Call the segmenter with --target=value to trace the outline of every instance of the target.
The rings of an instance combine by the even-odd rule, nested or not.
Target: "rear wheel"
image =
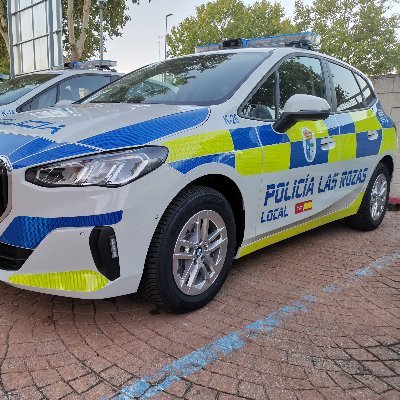
[[[379,163],[372,176],[359,209],[358,213],[346,219],[347,224],[353,228],[365,231],[370,231],[376,229],[381,223],[385,215],[387,209],[390,187],[390,174],[387,167],[383,163]]]
[[[226,279],[234,256],[236,231],[234,216],[229,204],[222,194],[210,188],[201,186],[191,186],[175,198],[163,216],[155,233],[148,254],[141,288],[148,298],[157,305],[175,312],[187,312],[202,307],[216,295]]]

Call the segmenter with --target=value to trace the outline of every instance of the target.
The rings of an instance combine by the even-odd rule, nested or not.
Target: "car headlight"
[[[28,182],[41,186],[50,187],[73,186],[90,186],[117,187],[125,185],[147,174],[157,168],[164,163],[168,155],[168,149],[164,147],[146,147],[111,153],[104,153],[82,157],[34,167],[27,170],[25,177]]]

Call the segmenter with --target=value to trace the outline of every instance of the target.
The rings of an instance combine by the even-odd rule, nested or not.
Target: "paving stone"
[[[354,271],[367,266],[381,257],[400,250],[400,213],[390,211],[381,228],[367,234],[349,229],[339,222],[278,244],[234,262],[230,275],[216,299],[203,309],[183,316],[151,311],[155,308],[138,296],[125,296],[109,302],[65,299],[33,293],[0,283],[0,399],[11,400],[99,400],[113,397],[124,387],[137,384],[144,375],[155,389],[166,378],[172,381],[165,390],[154,395],[150,400],[230,400],[234,399],[291,400],[400,400],[400,259],[375,271],[373,276],[354,278]],[[202,346],[241,329],[248,324],[296,301],[302,301],[307,307],[307,312],[302,311],[282,318],[274,329],[243,337],[243,345],[231,352],[217,352],[218,359],[196,372],[185,374],[179,362],[165,372],[165,367]],[[175,373],[184,379],[173,378]],[[327,286],[335,289],[324,291]],[[328,242],[330,251],[325,251]]]

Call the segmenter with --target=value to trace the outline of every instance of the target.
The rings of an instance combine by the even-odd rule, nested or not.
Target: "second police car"
[[[123,75],[110,68],[116,65],[115,61],[103,60],[101,68],[98,61],[90,61],[67,63],[67,68],[60,70],[43,71],[19,76],[13,79],[3,79],[0,83],[0,116],[4,117],[18,113],[51,107],[57,104],[70,104],[79,100],[106,85],[118,79]]]
[[[65,108],[25,113],[0,120],[1,187],[0,258],[0,279],[16,286],[46,293],[91,299],[112,297],[135,292],[140,288],[157,304],[177,312],[184,312],[203,306],[216,295],[228,274],[232,261],[264,247],[334,220],[344,219],[353,227],[364,230],[377,229],[385,215],[397,144],[395,125],[384,112],[368,78],[352,67],[336,59],[305,48],[317,42],[319,37],[311,32],[272,38],[234,40],[200,49],[198,54],[169,60],[142,68],[93,94],[82,103]]]

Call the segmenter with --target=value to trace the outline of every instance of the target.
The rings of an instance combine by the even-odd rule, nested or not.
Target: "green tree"
[[[63,19],[64,55],[68,61],[72,61],[89,58],[98,54],[100,45],[99,34],[100,29],[99,8],[96,0],[62,0]],[[128,8],[129,2],[122,0],[107,0],[104,5],[104,21],[103,26],[104,36],[110,38],[121,36],[123,28],[130,19],[128,13]],[[0,39],[0,72],[8,73],[9,69],[9,42],[7,18],[7,0],[0,0],[0,35],[3,40]],[[131,4],[139,4],[140,0],[131,0]]]
[[[63,20],[64,52],[66,57],[71,61],[89,58],[99,53],[100,41],[99,37],[100,28],[99,7],[96,0],[62,0]],[[129,2],[124,0],[107,0],[104,4],[104,15],[103,28],[104,36],[111,38],[121,36],[122,30],[130,19],[129,15],[127,14]],[[131,0],[131,4],[139,4],[139,0]]]
[[[228,38],[249,37],[259,37],[273,35],[283,33],[290,33],[295,31],[294,25],[285,16],[284,8],[278,3],[272,3],[266,0],[260,0],[247,7],[241,0],[217,0],[197,7],[195,16],[186,18],[177,27],[173,27],[171,33],[166,39],[170,49],[169,56],[176,56],[193,53],[196,46],[210,43],[221,42],[221,40]]]
[[[395,71],[400,72],[400,42],[396,32],[399,26],[400,20],[399,14],[391,12],[394,4],[399,4],[398,0],[394,2],[390,0],[314,0],[311,5],[306,5],[300,0],[296,0],[294,20],[299,30],[312,30],[322,35],[321,51],[338,58],[352,65],[367,74],[372,75],[384,74]]]

